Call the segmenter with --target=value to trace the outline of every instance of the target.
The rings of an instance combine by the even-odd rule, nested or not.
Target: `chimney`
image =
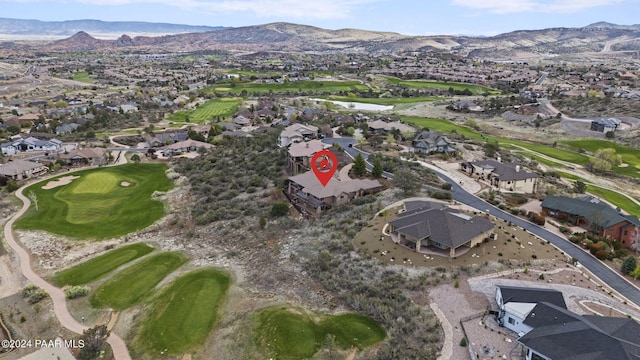
[[[515,170],[517,172],[521,171],[520,170],[520,165],[516,165]]]

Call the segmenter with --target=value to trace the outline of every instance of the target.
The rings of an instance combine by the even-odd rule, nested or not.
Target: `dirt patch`
[[[74,180],[80,177],[81,176],[77,176],[69,175],[70,176],[65,176],[58,179],[49,181],[46,185],[42,186],[42,189],[47,190],[55,188],[62,186],[67,185],[70,183]]]
[[[489,262],[513,263],[518,264],[544,259],[565,259],[564,255],[556,248],[519,227],[495,218],[489,219],[495,224],[494,231],[497,236],[497,240],[491,240],[483,243],[454,258],[418,253],[401,245],[394,243],[390,236],[383,234],[382,230],[387,223],[397,217],[397,213],[401,207],[390,209],[384,214],[375,218],[353,238],[353,245],[367,254],[385,263],[392,265],[403,265],[409,267],[471,266],[480,265]],[[474,216],[473,212],[467,213]]]
[[[122,181],[120,184],[120,186],[125,187],[126,187],[130,186],[130,183],[126,181]]]

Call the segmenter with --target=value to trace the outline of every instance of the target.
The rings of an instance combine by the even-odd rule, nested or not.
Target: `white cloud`
[[[75,0],[80,3],[105,6],[114,5],[137,4],[143,3],[148,4],[162,4],[175,7],[189,9],[206,13],[218,14],[222,13],[231,14],[247,14],[258,17],[270,18],[277,17],[285,17],[301,19],[329,19],[344,18],[350,16],[362,5],[377,2],[381,0],[308,0],[304,1],[294,0]]]
[[[508,1],[500,0],[452,0],[452,4],[463,7],[475,10],[482,10],[498,14],[504,14],[530,12],[547,13],[573,13],[592,8],[608,6],[626,2],[630,0],[512,0]]]

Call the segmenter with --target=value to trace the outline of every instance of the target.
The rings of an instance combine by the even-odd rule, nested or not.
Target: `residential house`
[[[499,309],[498,322],[517,332],[519,337],[516,341],[523,347],[524,359],[529,360],[557,360],[561,359],[584,360],[634,360],[640,358],[640,324],[633,319],[592,315],[579,315],[567,310],[562,293],[549,289],[497,286],[496,299]]]
[[[593,120],[591,123],[590,129],[594,131],[605,133],[616,130],[621,123],[621,121],[615,118],[601,118],[603,119]]]
[[[534,288],[507,286],[497,285],[496,294],[496,302],[498,306],[498,311],[497,320],[499,324],[519,334],[523,335],[533,328],[530,324],[524,324],[525,320],[538,303],[544,302],[553,304],[566,309],[566,304],[562,292],[554,290],[541,288]]]
[[[281,133],[278,139],[278,147],[285,147],[295,142],[305,141],[318,138],[318,127],[310,125],[297,124],[293,124],[285,128]]]
[[[422,131],[415,137],[412,143],[414,150],[412,151],[426,154],[437,153],[443,153],[450,154],[455,153],[456,150],[451,146],[449,141],[444,136],[439,133],[431,131]]]
[[[385,121],[380,119],[374,121],[366,122],[370,130],[377,133],[388,133],[394,130],[396,130],[403,134],[406,133],[411,133],[411,134],[415,133],[415,128],[412,127],[399,121]]]
[[[405,202],[405,210],[394,220],[388,223],[391,236],[393,241],[421,253],[440,253],[444,250],[446,255],[453,257],[458,255],[479,244],[491,236],[494,226],[488,219],[478,216],[470,216],[463,214],[440,203],[421,201]]]
[[[312,140],[304,142],[294,143],[289,146],[287,158],[287,166],[289,170],[291,170],[294,175],[303,172],[311,171],[311,158],[318,152],[330,147],[332,145],[323,143],[319,140]]]
[[[163,155],[168,156],[176,155],[181,153],[185,153],[189,152],[196,151],[201,148],[210,149],[214,147],[214,145],[208,143],[195,140],[191,139],[186,140],[164,146]]]
[[[312,170],[304,173],[289,177],[285,182],[285,193],[293,204],[302,211],[304,215],[318,215],[323,211],[337,205],[348,203],[356,198],[381,191],[383,186],[376,180],[364,179],[340,180],[334,177],[324,186],[320,182]]]
[[[59,140],[55,139],[44,140],[33,137],[29,137],[25,139],[21,138],[14,138],[9,142],[0,144],[3,156],[9,156],[14,155],[20,152],[49,151],[55,152],[61,149],[63,143]]]
[[[78,149],[62,155],[59,157],[63,160],[70,166],[77,165],[103,165],[107,163],[107,156],[105,148],[84,148],[82,149]]]
[[[63,134],[70,133],[76,130],[80,125],[75,123],[66,123],[68,124],[63,124],[59,126],[57,126],[55,130],[56,134],[60,135]]]
[[[499,190],[503,191],[527,193],[534,193],[537,188],[537,184],[539,176],[536,173],[523,170],[520,165],[511,163],[504,163],[493,160],[484,160],[473,162],[462,162],[459,169],[468,175],[482,181],[485,181]]]
[[[242,127],[249,126],[252,124],[252,120],[244,116],[240,115],[233,117],[231,121],[234,124],[238,127]]]
[[[188,137],[187,133],[183,131],[170,131],[168,132],[157,133],[152,137],[147,140],[149,147],[156,147],[163,146],[169,144],[175,143],[186,140]]]
[[[27,179],[41,175],[48,171],[47,167],[39,163],[30,161],[20,160],[14,160],[4,164],[0,164],[0,176],[10,179],[15,180],[20,180]]]
[[[620,241],[623,246],[627,248],[631,247],[634,241],[638,241],[640,236],[640,220],[636,216],[623,214],[607,204],[592,196],[586,196],[577,198],[573,198],[562,196],[547,196],[541,204],[542,209],[541,213],[546,216],[550,216],[577,226],[581,226],[596,233],[597,235],[610,238],[616,241]]]

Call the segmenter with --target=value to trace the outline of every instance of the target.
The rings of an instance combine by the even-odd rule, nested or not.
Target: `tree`
[[[399,188],[403,191],[405,195],[409,195],[415,193],[420,187],[417,176],[409,169],[401,169],[396,171],[394,175],[394,180],[395,186]]]
[[[621,272],[624,274],[629,274],[634,271],[637,265],[636,257],[632,255],[624,259],[624,260],[621,266]]]
[[[134,154],[131,156],[131,160],[136,164],[138,164],[140,161],[141,160],[139,155],[138,154]]]
[[[594,157],[591,163],[591,170],[595,172],[605,172],[610,171],[613,166],[616,166],[622,163],[621,155],[616,154],[615,149],[611,148],[606,148],[604,149],[599,149],[595,152]]]
[[[283,201],[278,201],[273,204],[270,212],[272,216],[277,217],[281,217],[287,215],[289,211],[289,207],[287,203]]]
[[[78,354],[78,359],[83,360],[90,360],[99,358],[106,345],[106,341],[110,333],[107,329],[107,325],[99,325],[85,330],[80,338],[83,341],[84,345],[80,350]]]
[[[628,275],[630,275],[636,279],[640,278],[640,266],[636,266],[636,268]]]
[[[377,178],[381,177],[383,173],[383,169],[382,164],[379,158],[377,156],[374,161],[373,166],[371,173],[372,176]]]
[[[362,153],[358,153],[354,159],[352,170],[355,175],[358,176],[362,176],[366,175],[367,170],[366,169],[366,164],[364,159],[361,154]]]
[[[579,180],[577,180],[574,185],[574,191],[577,193],[581,193],[579,194],[585,193],[586,189],[586,185],[583,181]]]

